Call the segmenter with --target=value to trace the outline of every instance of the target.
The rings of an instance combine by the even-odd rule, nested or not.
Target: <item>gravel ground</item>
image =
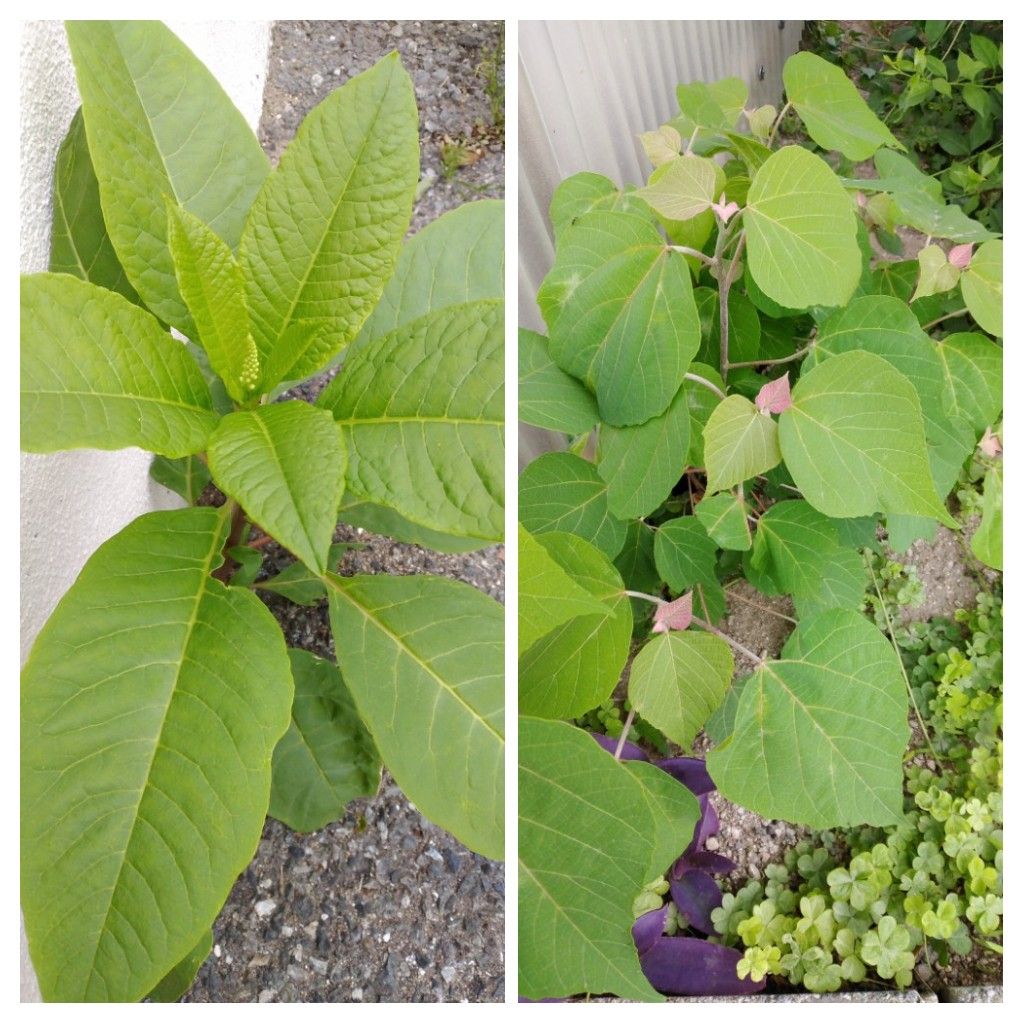
[[[760,877],[764,867],[780,859],[783,853],[808,833],[807,828],[780,820],[768,820],[752,811],[732,803],[716,790],[710,797],[720,821],[719,834],[708,841],[708,848],[732,859],[738,868],[726,878],[726,884],[740,887],[747,879]],[[727,589],[728,613],[720,628],[732,638],[757,654],[767,653],[769,657],[777,656],[794,626],[782,616],[794,616],[791,598],[785,597],[765,597],[743,580]],[[734,679],[748,676],[753,668],[746,658],[736,655]],[[712,746],[702,732],[695,742],[695,749],[704,755]]]
[[[299,835],[269,818],[255,859],[236,884],[214,928],[215,948],[184,1001],[196,1002],[499,1001],[504,998],[504,867],[470,852],[447,833],[425,821],[386,774],[376,797],[351,803],[343,819],[314,834]],[[495,129],[479,66],[502,44],[501,22],[277,22],[274,29],[259,139],[275,163],[306,113],[332,90],[395,48],[414,81],[420,111],[423,175],[411,232],[469,200],[503,196],[504,146],[500,130]],[[503,601],[505,553],[500,545],[464,555],[443,555],[348,527],[339,527],[336,540],[358,541],[364,547],[346,553],[341,573],[434,573],[461,580]],[[334,657],[325,604],[305,609],[268,594],[264,599],[281,623],[289,645]],[[445,181],[442,158],[446,137],[464,144],[473,161]],[[265,565],[277,571],[292,560],[279,546],[267,544]],[[291,392],[294,397],[313,398],[326,383],[327,376]]]

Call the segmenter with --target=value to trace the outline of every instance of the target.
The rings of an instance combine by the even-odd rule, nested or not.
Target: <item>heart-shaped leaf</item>
[[[718,637],[705,633],[689,631],[672,633],[650,640],[633,661],[629,679],[629,697],[632,705],[643,718],[659,729],[672,741],[685,749],[689,747],[697,733],[720,704],[732,679],[733,659],[729,647]]]
[[[665,773],[645,762],[617,762],[594,743],[588,734],[565,723],[522,718],[519,727],[519,927],[520,931],[519,990],[527,998],[575,995],[582,992],[614,993],[625,998],[653,1001],[660,998],[644,978],[630,930],[633,923],[631,903],[642,887],[666,870],[674,854],[688,843],[699,814],[696,798]]]
[[[787,146],[774,153],[753,176],[743,220],[747,231],[748,266],[759,288],[781,306],[802,309],[812,305],[842,306],[851,298],[862,272],[862,257],[856,241],[856,219],[850,198],[826,162],[801,147]]]
[[[813,507],[831,517],[855,517],[880,511],[933,517],[951,526],[956,525],[936,493],[929,465],[920,401],[912,384],[883,358],[865,351],[851,351],[831,357],[804,374],[793,391],[793,406],[779,417],[780,448],[796,485]]]
[[[787,641],[780,660],[763,663],[748,680],[741,693],[732,736],[708,755],[708,770],[723,795],[768,818],[781,818],[819,828],[866,824],[885,825],[903,821],[902,757],[909,739],[906,689],[896,652],[883,634],[856,611],[832,610],[804,620]]]
[[[573,581],[604,606],[602,613],[574,617],[547,633],[526,650],[519,662],[519,707],[521,712],[541,717],[568,718],[582,714],[599,705],[612,694],[628,656],[634,618],[620,576],[604,554],[580,538],[566,533],[544,533],[535,538],[549,556]]]
[[[731,488],[776,466],[782,457],[779,447],[777,422],[759,411],[753,403],[741,395],[733,394],[720,403],[712,413],[704,429],[704,451],[708,477],[708,494]]]

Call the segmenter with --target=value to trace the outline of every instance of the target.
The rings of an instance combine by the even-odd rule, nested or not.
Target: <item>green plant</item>
[[[763,815],[825,828],[890,827],[902,821],[911,683],[892,642],[887,610],[883,630],[860,613],[872,577],[860,551],[877,547],[878,527],[910,539],[938,523],[958,528],[946,502],[968,457],[1001,412],[1001,241],[942,198],[941,188],[898,151],[904,146],[872,112],[842,71],[811,53],[798,53],[783,68],[787,103],[815,143],[849,161],[873,160],[878,178],[840,177],[826,161],[798,145],[778,145],[782,114],[768,106],[748,110],[746,86],[738,79],[678,86],[679,115],[641,139],[655,168],[644,186],[620,188],[599,174],[577,173],[557,187],[550,206],[556,258],[537,295],[549,335],[520,331],[520,417],[573,438],[570,450],[541,455],[520,475],[520,986],[532,998],[584,991],[657,998],[645,976],[661,918],[632,923],[632,900],[691,839],[696,809],[656,775],[618,761],[637,715],[685,751],[702,728],[716,745],[707,756],[708,786]],[[817,951],[833,927],[818,902],[787,905],[781,894],[743,916],[762,951],[747,961],[750,977],[782,969],[823,991],[845,977]],[[792,597],[795,628],[775,659],[721,630],[731,582],[741,577],[763,594]],[[639,632],[642,642],[628,670],[629,712],[612,758],[565,722],[603,706],[618,684]],[[868,236],[882,218],[930,233],[941,258],[876,265]],[[871,919],[866,962],[899,981],[907,970],[903,924],[880,921]],[[881,612],[900,572],[891,568],[871,610]],[[877,863],[856,899],[887,884]],[[989,534],[994,539],[999,507],[993,497]],[[870,905],[834,922],[839,932]],[[950,321],[976,326],[944,336]]]
[[[896,27],[877,23],[873,35],[843,29],[835,22],[811,22],[806,40],[810,49],[844,67],[865,94],[868,105],[889,125],[898,129],[903,140],[917,155],[924,169],[940,182],[946,197],[993,231],[1002,229],[1002,26],[1000,22],[918,21]]]
[[[738,893],[726,895],[712,916],[725,942],[745,946],[742,971],[777,975],[813,991],[834,991],[845,981],[862,981],[870,969],[882,980],[907,988],[919,955],[945,964],[950,952],[967,953],[977,944],[989,945],[1002,929],[1002,672],[1001,599],[982,592],[974,609],[957,612],[957,624],[939,621],[906,634],[899,645],[929,732],[931,748],[943,759],[940,773],[913,762],[905,767],[905,817],[895,826],[818,834],[787,853],[783,864],[770,865],[765,872],[768,882],[750,881]],[[819,969],[806,971],[807,955]],[[801,917],[790,916],[799,900]]]
[[[382,760],[421,810],[478,852],[501,858],[503,846],[502,614],[500,606],[469,586],[434,577],[338,576],[333,534],[340,519],[448,551],[476,548],[502,535],[502,204],[473,203],[443,217],[403,246],[420,167],[413,87],[395,53],[338,89],[310,114],[273,172],[248,126],[208,71],[158,22],[69,22],[67,29],[83,104],[62,148],[56,178],[52,271],[21,279],[22,446],[29,451],[138,446],[157,453],[152,474],[194,506],[207,480],[227,495],[223,505],[144,514],[93,554],[37,638],[22,677],[22,902],[33,962],[48,1000],[172,998],[186,987],[209,947],[210,926],[233,882],[252,856],[268,811],[302,831],[338,818],[349,799],[376,790]],[[302,563],[259,585],[304,603],[327,597],[339,665],[285,647],[281,631],[251,588],[260,555],[247,541],[255,523]],[[315,405],[273,397],[339,359],[345,364]]]

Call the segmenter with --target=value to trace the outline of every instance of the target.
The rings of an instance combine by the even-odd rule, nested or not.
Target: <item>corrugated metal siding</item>
[[[522,326],[545,330],[535,300],[537,288],[553,262],[554,246],[547,212],[553,190],[564,177],[585,170],[604,174],[618,184],[643,184],[651,168],[637,137],[676,114],[675,85],[737,76],[748,84],[751,104],[778,103],[782,93],[782,64],[798,48],[802,21],[647,21],[519,22],[519,315]],[[520,465],[561,442],[553,435],[527,428],[520,430]]]

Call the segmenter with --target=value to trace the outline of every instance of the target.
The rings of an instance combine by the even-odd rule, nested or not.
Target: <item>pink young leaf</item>
[[[948,262],[953,266],[961,270],[966,269],[970,263],[973,247],[973,243],[966,243],[951,248],[948,254]]]
[[[985,433],[977,446],[985,456],[992,458],[1002,453],[1001,442],[998,436],[992,433],[990,428],[986,427]]]
[[[755,400],[756,407],[762,412],[779,414],[791,407],[792,402],[788,377],[788,373],[783,376],[764,385],[760,390]]]
[[[739,211],[739,207],[737,203],[733,202],[725,203],[726,197],[723,191],[718,203],[712,203],[711,207],[724,224],[727,224],[730,218]]]
[[[659,605],[655,611],[653,633],[664,633],[670,630],[685,630],[692,623],[692,590],[673,601]]]

